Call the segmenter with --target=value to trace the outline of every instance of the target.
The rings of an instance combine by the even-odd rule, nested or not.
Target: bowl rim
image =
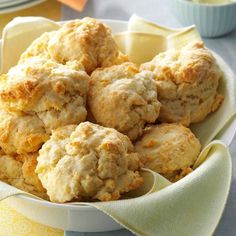
[[[69,203],[59,203],[51,202],[46,200],[23,194],[18,194],[13,196],[11,197],[13,197],[20,200],[27,201],[33,204],[41,205],[45,207],[56,208],[63,208],[69,210],[78,209],[76,210],[89,211],[97,211],[97,210],[94,206],[86,205],[87,204],[81,205],[83,204],[79,205],[73,204],[73,202]],[[105,19],[103,18],[99,20],[106,24],[112,23],[127,26],[128,22],[129,21],[123,20],[109,19]],[[66,20],[64,21],[63,21],[58,22],[62,25],[71,20]],[[2,44],[2,40],[0,37],[0,45]]]
[[[19,194],[15,196],[12,196],[21,200],[27,201],[31,203],[39,205],[43,205],[44,207],[61,208],[65,208],[69,210],[72,209],[77,209],[89,211],[93,211],[97,209],[92,206],[88,205],[77,205],[72,203],[74,202],[68,203],[58,203],[47,201],[48,200],[38,199],[27,195],[21,194]]]
[[[215,3],[201,3],[193,2],[190,0],[174,0],[177,1],[183,3],[187,5],[199,6],[203,8],[203,7],[208,8],[212,8],[210,7],[215,8],[226,7],[234,5],[235,7],[236,5],[236,1],[227,3],[219,3],[221,4],[217,3],[219,4]],[[173,1],[173,0],[169,0],[172,1]]]
[[[107,24],[111,23],[115,23],[116,25],[116,23],[126,25],[127,27],[128,21],[129,20],[118,20],[114,19],[102,18],[94,18],[106,24],[107,22]],[[63,25],[64,24],[70,21],[76,20],[74,19],[70,19],[72,20],[67,20],[59,21],[59,24]],[[77,18],[80,19],[82,18]]]
[[[81,203],[81,205],[73,204],[73,202],[69,203],[58,203],[52,202],[35,197],[27,195],[23,193],[22,195],[21,193],[13,196],[11,197],[13,197],[20,200],[27,201],[33,204],[41,205],[45,207],[59,208],[63,208],[69,210],[75,210],[75,209],[83,211],[97,211],[98,209],[93,206],[88,205]],[[98,19],[106,24],[113,23],[115,23],[122,24],[127,26],[128,22],[129,21],[124,20],[108,19]],[[71,20],[67,20],[65,21],[61,21],[58,23],[63,24],[67,22]],[[189,2],[186,0],[178,0],[176,1]],[[211,50],[212,52],[221,58],[218,54]],[[1,37],[0,40],[0,46],[2,42],[2,41]],[[231,71],[233,70],[228,66]],[[166,189],[168,187],[167,185]]]

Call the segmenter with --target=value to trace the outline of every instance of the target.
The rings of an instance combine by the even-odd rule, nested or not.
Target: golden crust
[[[142,134],[142,130],[146,122],[147,123],[151,123],[155,122],[159,114],[160,104],[157,99],[155,84],[152,72],[143,72],[139,73],[138,69],[133,63],[124,63],[122,64],[102,69],[98,69],[92,73],[89,86],[88,101],[89,108],[97,123],[98,123],[104,126],[114,128],[123,133],[129,136],[132,141]]]
[[[46,192],[46,191],[42,186],[40,181],[37,176],[35,172],[35,168],[37,163],[37,154],[32,154],[34,155],[23,156],[19,156],[16,158],[11,157],[13,156],[7,155],[1,155],[0,158],[0,180],[9,184],[15,187],[44,199],[48,199]]]
[[[196,43],[191,43],[180,50],[169,50],[156,56],[151,62],[148,62],[141,65],[141,70],[148,70],[155,73],[157,86],[158,98],[162,104],[159,120],[163,122],[177,122],[187,126],[192,123],[202,122],[209,113],[214,112],[219,107],[223,100],[223,96],[219,95],[217,91],[219,80],[221,76],[221,72],[211,52],[205,48],[203,42],[194,42]]]
[[[0,109],[0,146],[4,151],[6,153],[10,155],[22,154],[34,152],[38,150],[42,145],[45,141],[49,139],[49,134],[47,134],[45,130],[44,125],[40,119],[36,116],[26,115],[23,116],[12,113],[6,112]]]
[[[87,113],[85,107],[89,76],[82,70],[74,70],[75,64],[71,63],[67,65],[61,65],[53,61],[46,59],[36,57],[34,58],[30,58],[21,64],[14,67],[5,75],[1,76],[0,85],[0,104],[2,108],[11,112],[13,111],[19,113],[35,115],[43,122],[46,130],[50,130],[67,124],[79,123],[85,120]]]
[[[50,38],[48,46],[49,53],[52,58],[61,63],[64,63],[71,60],[77,60],[83,64],[87,72],[90,73],[98,67],[104,67],[127,61],[127,57],[122,54],[119,50],[111,34],[111,30],[107,26],[95,19],[87,17],[80,20],[74,20],[67,23]]]
[[[74,20],[64,24],[59,30],[44,34],[38,39],[36,39],[21,57],[20,63],[26,59],[33,56],[40,56],[53,59],[60,63],[65,64],[66,62],[76,60],[83,64],[86,70],[89,74],[98,67],[104,67],[122,63],[123,62],[128,60],[127,56],[122,54],[119,50],[111,34],[111,30],[104,24],[95,19],[87,17],[80,20]]]
[[[201,145],[198,139],[194,135],[191,130],[179,124],[167,124],[163,123],[163,124],[150,127],[145,130],[143,135],[140,141],[135,144],[135,151],[139,153],[142,161],[145,167],[149,168],[163,175],[168,179],[172,180],[184,170],[192,166],[197,158],[199,154],[201,149]],[[184,176],[183,172],[181,176]]]
[[[49,55],[47,47],[48,47],[49,38],[51,37],[54,32],[54,31],[52,32],[48,32],[44,33],[38,38],[34,40],[31,44],[21,56],[19,61],[18,64],[21,64],[29,58],[32,57],[39,56],[41,57],[50,59],[50,55]]]
[[[163,124],[146,128],[143,133],[144,126],[148,123],[154,123],[159,115],[159,120],[165,122],[179,122],[186,126],[203,120],[210,113],[216,111],[223,101],[223,96],[217,93],[218,85],[221,73],[212,54],[204,46],[203,41],[190,44],[180,50],[172,50],[159,54],[150,62],[141,65],[140,70],[132,63],[127,62],[127,56],[121,53],[111,35],[111,31],[107,26],[92,18],[69,21],[59,30],[44,34],[33,42],[22,55],[17,66],[13,67],[6,75],[0,75],[0,148],[0,180],[45,199],[57,202],[65,202],[75,200],[94,200],[107,201],[119,199],[123,193],[137,188],[144,182],[139,172],[142,165],[159,173],[172,181],[177,181],[192,171],[192,167],[201,149],[199,141],[189,129],[179,124]],[[110,128],[106,128],[88,122],[80,123],[85,120],[87,113],[85,106],[88,91],[89,119]],[[133,146],[129,138],[133,141],[143,134],[142,138]],[[92,73],[91,81],[87,73]],[[42,149],[37,153],[45,141]]]
[[[194,171],[193,170],[191,167],[187,167],[187,168],[182,169],[182,171],[173,178],[172,179],[173,182],[176,182],[183,178]]]
[[[138,155],[133,152],[133,146],[128,137],[111,128],[106,128],[87,122],[85,122],[76,127],[72,126],[67,126],[54,131],[49,141],[44,144],[41,150],[36,171],[43,185],[46,189],[51,201],[62,202],[85,199],[87,200],[98,199],[102,201],[106,201],[119,199],[121,194],[137,188],[144,182],[138,171],[140,166]]]
[[[46,191],[43,187],[40,180],[39,180],[38,176],[35,171],[36,167],[38,162],[37,161],[38,153],[32,153],[34,154],[20,156],[19,158],[23,160],[22,171],[23,177],[26,183],[35,187],[35,189],[39,192],[46,192]]]

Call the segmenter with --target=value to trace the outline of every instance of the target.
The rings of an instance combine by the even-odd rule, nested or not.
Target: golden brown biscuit
[[[133,146],[128,137],[111,128],[107,128],[87,122],[84,122],[76,127],[72,126],[67,126],[54,131],[51,137],[43,146],[39,153],[38,163],[36,170],[43,185],[46,189],[51,201],[58,202],[65,202],[73,200],[79,200],[84,199],[89,200],[94,199],[98,199],[102,201],[106,201],[119,199],[121,194],[137,188],[144,182],[138,171],[140,162],[137,153],[133,153]]]
[[[85,106],[89,77],[85,71],[74,70],[75,64],[70,62],[70,65],[62,65],[50,60],[41,58],[33,57],[18,65],[9,70],[9,71],[6,75],[2,75],[0,79],[0,105],[4,110],[18,112],[18,113],[34,115],[40,119],[44,125],[45,129],[50,133],[51,130],[58,127],[69,124],[78,124],[86,119],[87,112]]]
[[[145,167],[157,172],[170,180],[174,180],[176,175],[185,175],[180,173],[184,170],[187,169],[193,165],[199,154],[201,149],[201,145],[198,139],[194,135],[191,130],[179,124],[166,124],[162,124],[146,128],[142,137],[140,141],[135,144],[135,151],[140,154],[141,160]]]
[[[52,32],[48,32],[44,33],[38,38],[34,40],[31,44],[25,51],[21,56],[19,61],[18,64],[24,63],[24,61],[31,57],[33,57],[37,56],[45,58],[50,59],[50,56],[48,52],[48,44],[50,36],[52,36],[54,32],[54,31]]]
[[[43,34],[40,38],[35,40],[32,44],[21,57],[20,62],[24,61],[28,57],[41,55],[55,60],[60,63],[64,64],[69,61],[76,60],[83,64],[86,70],[89,74],[98,67],[104,67],[122,63],[122,62],[127,61],[127,57],[120,52],[111,34],[111,30],[104,24],[95,19],[87,17],[86,18],[74,20],[64,24],[59,30]]]
[[[14,113],[10,113],[0,109],[0,147],[3,149],[5,153],[10,155],[21,154],[29,153],[37,151],[42,145],[45,141],[49,139],[49,134],[45,130],[43,122],[36,116],[32,115],[24,115],[22,116],[18,114]]]
[[[88,98],[88,102],[89,108],[96,121],[103,126],[114,128],[119,131],[129,136],[131,140],[135,140],[138,136],[142,134],[142,130],[146,122],[147,123],[154,123],[158,117],[160,108],[160,104],[157,98],[155,83],[153,79],[153,73],[147,71],[145,72],[139,72],[136,66],[131,63],[124,63],[122,64],[102,69],[98,69],[92,73],[89,87]]]
[[[35,168],[37,164],[37,154],[36,154],[31,155],[18,157],[16,159],[11,156],[7,155],[1,155],[0,158],[0,180],[9,184],[24,191],[45,199],[48,199],[46,192],[46,191],[42,186],[40,181],[37,176],[35,172]]]
[[[18,156],[18,160],[21,160],[23,164],[22,167],[22,174],[26,184],[28,184],[34,186],[37,191],[40,192],[46,192],[46,191],[43,187],[40,180],[39,180],[38,176],[35,171],[38,161],[37,163],[37,159],[39,154],[38,153],[35,153],[31,154]]]
[[[8,155],[1,154],[0,159],[0,180],[2,180],[8,183],[10,183],[14,180],[16,179],[20,179],[22,176],[22,163],[16,160],[12,157]]]
[[[180,50],[169,50],[156,56],[152,61],[141,65],[141,70],[148,70],[154,72],[156,76],[156,78],[158,97],[162,105],[160,115],[158,119],[163,122],[174,122],[181,123],[187,127],[191,123],[196,123],[202,121],[209,113],[213,112],[219,107],[223,100],[223,96],[219,95],[217,91],[219,80],[221,76],[221,72],[216,63],[215,59],[209,50],[205,48],[203,42],[197,42],[189,44]]]

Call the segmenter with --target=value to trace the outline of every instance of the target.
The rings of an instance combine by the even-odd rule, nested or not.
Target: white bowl
[[[101,211],[93,207],[89,206],[79,206],[64,204],[58,204],[45,201],[38,200],[27,196],[19,195],[17,196],[11,197],[6,200],[14,209],[29,218],[41,224],[60,229],[65,230],[71,231],[90,232],[100,232],[117,230],[123,228],[121,225],[116,222],[110,217]],[[112,28],[113,33],[118,33],[127,30],[127,22],[123,21],[113,20],[101,20],[106,24]],[[1,48],[1,39],[0,41],[0,50]]]
[[[33,220],[42,224],[61,229],[70,231],[91,232],[99,232],[117,230],[123,227],[110,217],[104,213],[93,207],[89,206],[80,206],[65,204],[60,204],[34,199],[30,197],[26,196],[19,195],[17,196],[11,197],[6,200],[13,208],[27,217]],[[233,138],[234,134],[236,130],[236,118],[229,123],[223,135],[221,133],[221,138],[228,146]],[[114,33],[116,33],[127,30],[127,22],[122,21],[108,20],[101,20],[105,23],[111,27]],[[224,68],[229,71],[230,76],[234,74],[229,67],[225,63]],[[166,188],[160,191],[165,191],[168,189]],[[201,164],[204,165],[205,163]]]
[[[19,195],[20,196],[11,197],[6,200],[9,205],[22,214],[27,217],[39,223],[63,230],[85,232],[97,232],[110,231],[117,230],[123,227],[117,223],[111,218],[109,216],[93,207],[89,206],[80,206],[65,204],[61,204],[53,203],[45,201],[38,200],[27,196]]]
[[[190,1],[184,0],[168,0],[171,9],[173,13],[180,22],[185,26],[191,25],[195,24],[200,33],[204,37],[216,37],[224,35],[230,32],[236,28],[236,2],[229,3],[225,4],[205,4],[195,3]]]

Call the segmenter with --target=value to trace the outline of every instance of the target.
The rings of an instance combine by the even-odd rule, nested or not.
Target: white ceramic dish
[[[46,0],[21,0],[17,1],[8,1],[0,2],[0,14],[3,14],[12,12],[22,10],[27,8],[32,7],[41,3],[45,1]]]
[[[19,212],[31,219],[42,224],[61,229],[65,230],[85,232],[93,232],[110,231],[115,230],[123,228],[111,218],[102,212],[93,207],[87,206],[78,206],[66,204],[58,204],[39,200],[31,198],[27,196],[20,196],[11,197],[7,199],[8,204],[9,204]],[[227,129],[220,135],[220,139],[228,145],[230,144],[236,131],[236,117],[227,125]],[[110,26],[114,33],[118,33],[127,29],[127,22],[122,21],[108,20],[103,20],[103,22]],[[233,73],[229,67],[225,64],[224,66],[225,70],[228,70],[229,74],[233,76]],[[165,191],[168,187],[167,188],[160,191]],[[204,165],[205,163],[201,164]]]

